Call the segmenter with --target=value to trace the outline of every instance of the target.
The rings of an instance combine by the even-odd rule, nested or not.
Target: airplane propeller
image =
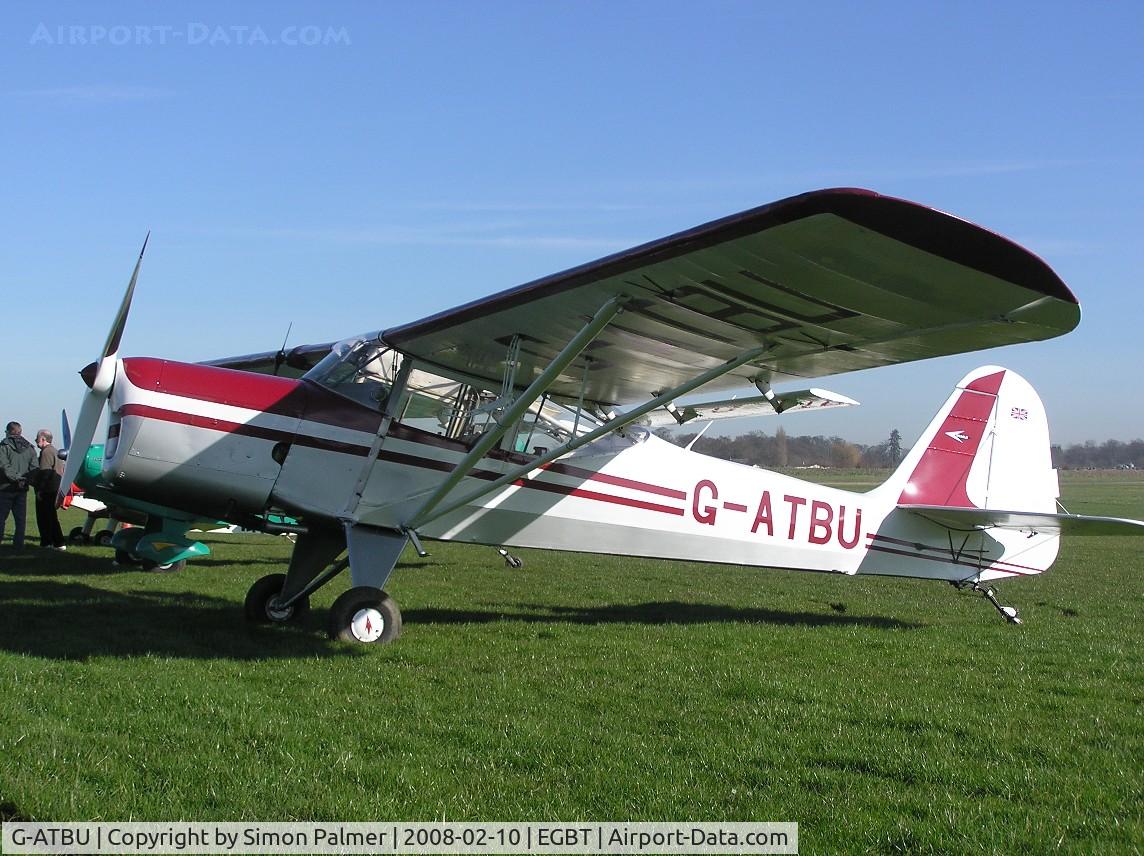
[[[73,436],[69,444],[67,461],[57,497],[57,506],[61,505],[68,490],[78,475],[90,446],[104,406],[110,395],[114,382],[119,349],[143,257],[149,238],[148,232],[123,298],[121,302],[99,359],[81,370],[80,374],[89,388],[84,396]]]
[[[61,441],[59,449],[59,454],[62,459],[66,459],[66,453],[71,445],[71,433],[70,424],[67,416],[66,409],[61,409]]]

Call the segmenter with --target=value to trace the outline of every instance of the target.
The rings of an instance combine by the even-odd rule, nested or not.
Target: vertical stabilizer
[[[893,496],[897,504],[1044,512],[1054,512],[1058,494],[1056,472],[1052,469],[1047,421],[1042,401],[1029,383],[1015,372],[992,365],[973,371],[963,378],[896,472],[879,490]]]

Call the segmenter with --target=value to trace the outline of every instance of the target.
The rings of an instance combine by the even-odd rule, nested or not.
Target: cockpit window
[[[485,432],[497,427],[511,397],[473,385],[469,381],[452,379],[414,368],[400,400],[394,402],[393,413],[397,420],[412,428],[471,444]],[[404,356],[384,345],[375,333],[341,341],[304,377],[337,393],[374,409],[385,406]],[[537,455],[559,446],[575,435],[585,434],[599,425],[599,421],[582,412],[578,417],[574,408],[543,398],[507,430],[502,449]]]
[[[388,396],[392,383],[395,354],[373,335],[345,340],[336,344],[328,355],[306,374],[307,378],[351,399],[379,410]]]

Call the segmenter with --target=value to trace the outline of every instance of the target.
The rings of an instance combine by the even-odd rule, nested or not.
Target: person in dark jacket
[[[23,437],[21,424],[13,421],[7,424],[5,437],[0,442],[0,542],[3,539],[8,517],[11,512],[14,523],[12,545],[17,551],[24,547],[26,521],[26,503],[28,486],[37,468],[37,453],[35,447]]]
[[[56,505],[57,495],[60,486],[63,467],[57,451],[52,444],[53,435],[48,429],[40,429],[36,436],[36,445],[39,449],[39,459],[34,485],[36,497],[35,504],[36,520],[40,535],[40,546],[62,550],[66,550],[65,541],[58,518]]]

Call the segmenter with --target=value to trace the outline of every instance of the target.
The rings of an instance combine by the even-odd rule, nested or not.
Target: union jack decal
[[[1024,421],[1028,419],[1028,412],[1026,408],[1013,407],[1010,414],[1011,418]]]

